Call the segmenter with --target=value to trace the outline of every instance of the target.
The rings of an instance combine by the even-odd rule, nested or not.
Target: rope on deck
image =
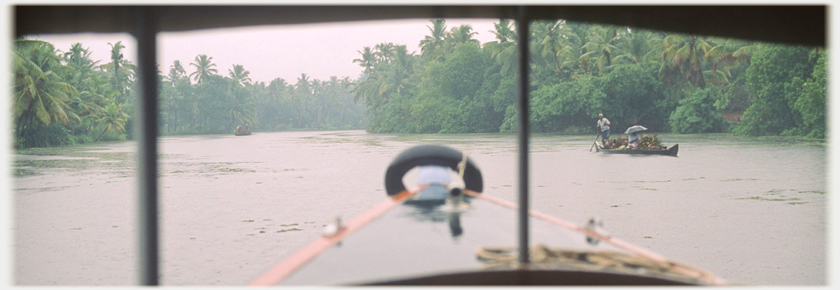
[[[669,261],[658,261],[639,256],[611,251],[583,251],[557,248],[551,249],[543,245],[536,245],[530,248],[530,262],[526,267],[533,270],[568,270],[601,271],[639,275],[662,276],[684,280],[693,280],[700,284],[715,283],[715,277],[707,271],[679,264]],[[517,262],[517,247],[479,247],[476,252],[477,259],[484,263],[484,270],[503,270],[525,268]]]

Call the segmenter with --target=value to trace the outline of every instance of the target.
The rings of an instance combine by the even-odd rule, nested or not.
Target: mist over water
[[[594,136],[533,135],[530,144],[530,208],[579,224],[594,215],[601,217],[608,232],[617,238],[681,262],[707,269],[730,282],[759,285],[825,285],[827,270],[827,153],[826,146],[770,139],[739,138],[726,135],[659,135],[665,145],[681,144],[678,157],[609,155],[589,151]],[[321,234],[321,226],[337,215],[349,219],[385,199],[384,172],[391,160],[403,150],[418,144],[443,144],[466,152],[483,172],[485,194],[516,202],[517,194],[517,136],[500,134],[422,135],[369,134],[361,131],[259,133],[250,136],[214,135],[160,138],[159,174],[162,285],[244,285]],[[137,283],[138,207],[135,142],[118,142],[56,148],[21,150],[14,155],[13,216],[13,282],[17,285],[129,285]]]

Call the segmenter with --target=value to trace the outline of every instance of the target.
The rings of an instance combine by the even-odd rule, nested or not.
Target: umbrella
[[[644,126],[638,125],[636,125],[631,127],[626,130],[625,134],[630,134],[636,132],[648,130]]]

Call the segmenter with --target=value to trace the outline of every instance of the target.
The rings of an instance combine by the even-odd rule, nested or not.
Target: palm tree
[[[65,102],[69,101],[71,95],[77,94],[76,89],[68,83],[64,82],[56,71],[62,68],[59,57],[55,52],[53,45],[42,41],[21,39],[15,41],[14,60],[14,93],[13,97],[14,103],[13,116],[17,125],[18,136],[22,136],[22,132],[26,125],[35,125],[34,120],[38,118],[45,126],[57,121],[65,125],[69,122],[67,111],[71,109]]]
[[[365,68],[364,72],[367,73],[373,68],[376,63],[376,55],[372,49],[366,46],[362,51],[356,51],[361,54],[361,58],[352,60],[355,63],[359,63],[359,65]]]
[[[354,103],[358,103],[359,99],[360,100],[364,99],[369,108],[372,100],[378,95],[379,82],[376,77],[369,75],[365,75],[356,82],[347,83],[347,87],[354,96]]]
[[[99,61],[94,61],[90,58],[91,52],[88,48],[83,48],[81,43],[73,43],[69,51],[63,54],[64,59],[69,66],[74,69],[76,73],[74,77],[77,81],[93,71],[94,68]]]
[[[68,51],[60,54],[67,65],[63,72],[63,78],[66,83],[76,88],[78,94],[73,94],[69,95],[70,99],[66,103],[71,109],[65,111],[72,122],[71,128],[74,135],[78,125],[90,120],[91,115],[98,113],[107,99],[115,95],[115,91],[107,78],[101,76],[108,76],[103,72],[93,70],[97,65],[98,61],[94,61],[90,58],[91,52],[89,49],[83,47],[81,43],[73,43]]]
[[[394,53],[395,45],[392,43],[382,43],[375,45],[374,50],[376,50],[375,54],[378,61],[386,63],[390,63],[391,60]]]
[[[612,26],[594,26],[587,38],[587,41],[584,47],[587,51],[581,56],[590,60],[594,60],[598,68],[602,70],[607,67],[611,66],[612,59],[620,50],[613,45],[617,34],[615,28]]]
[[[553,61],[555,71],[560,72],[561,63],[558,56],[562,47],[562,40],[560,32],[562,25],[562,21],[538,21],[533,23],[534,31],[534,39],[539,44],[535,47],[543,58],[551,56],[549,59]]]
[[[705,58],[710,62],[712,66],[711,70],[704,72],[713,83],[728,83],[732,77],[731,70],[744,65],[749,66],[752,55],[761,47],[761,43],[755,42],[750,42],[733,39],[724,39],[716,42],[722,44],[715,46],[707,52]]]
[[[438,18],[430,20],[432,23],[432,27],[426,26],[429,30],[431,34],[424,37],[424,39],[420,41],[421,55],[424,58],[428,60],[439,60],[443,55],[442,51],[446,34],[446,30],[445,19]]]
[[[638,63],[654,61],[661,53],[661,40],[658,35],[650,31],[626,28],[620,30],[616,38],[617,42],[616,47],[619,49],[613,60],[618,63]]]
[[[491,31],[495,35],[497,40],[486,43],[484,47],[491,51],[491,56],[498,63],[502,65],[501,72],[503,74],[507,74],[517,67],[518,60],[517,57],[517,50],[518,36],[515,30],[513,30],[510,20],[506,19],[501,19],[499,23],[495,24],[495,31]]]
[[[589,62],[587,58],[583,56],[585,49],[584,47],[585,43],[584,39],[591,25],[587,24],[570,22],[564,22],[560,30],[561,37],[563,44],[561,49],[558,53],[562,60],[562,67],[566,67],[571,69],[574,71],[579,71],[578,75],[587,75],[591,73]]]
[[[115,79],[115,83],[114,87],[118,90],[120,90],[119,81],[119,77],[120,61],[124,59],[124,56],[121,51],[121,50],[126,47],[122,45],[120,40],[113,45],[110,42],[108,43],[111,47],[111,57],[112,63],[114,67]]]
[[[300,77],[297,79],[297,83],[295,85],[293,103],[298,113],[298,120],[297,125],[299,128],[302,127],[302,120],[304,116],[309,114],[311,109],[311,105],[313,92],[312,85],[308,76],[303,72]]]
[[[471,38],[478,33],[473,31],[471,25],[462,25],[457,27],[452,28],[449,34],[446,35],[446,43],[449,48],[453,49],[461,44],[468,43],[473,43],[477,44],[480,42],[478,40]]]
[[[102,72],[95,72],[75,85],[78,93],[67,103],[72,110],[67,113],[73,116],[73,120],[78,122],[74,124],[73,128],[74,134],[76,129],[76,125],[81,125],[85,131],[89,130],[95,120],[97,115],[103,111],[105,106],[113,100],[118,93],[111,85],[106,74]]]
[[[233,70],[229,69],[229,75],[234,82],[235,83],[239,85],[245,85],[243,84],[248,83],[252,80],[249,77],[250,72],[244,69],[242,65],[237,64],[233,64]]]
[[[110,103],[105,109],[97,118],[96,123],[105,124],[105,128],[94,141],[95,142],[99,140],[99,138],[107,132],[114,131],[121,134],[124,130],[125,123],[130,117],[122,111],[124,104]]]
[[[495,30],[489,31],[496,36],[497,41],[496,42],[500,43],[516,41],[517,39],[516,33],[511,28],[511,23],[509,19],[500,19],[499,23],[494,23]]]
[[[212,57],[203,54],[196,56],[195,61],[189,64],[193,66],[197,69],[189,75],[192,78],[198,83],[204,83],[209,79],[210,75],[214,75],[219,71],[215,68],[216,64],[212,63]]]
[[[179,60],[175,60],[171,66],[170,65],[170,69],[169,73],[166,78],[174,85],[177,81],[186,76],[186,73],[185,69],[182,64]]]
[[[691,35],[673,34],[664,38],[663,42],[665,49],[662,54],[662,66],[659,72],[669,80],[673,81],[673,76],[677,75],[686,80],[690,84],[696,87],[705,88],[705,80],[703,74],[703,63],[707,54],[715,45],[696,35]]]
[[[233,105],[228,110],[230,121],[229,127],[233,127],[233,125],[237,123],[242,124],[253,124],[252,115],[253,117],[253,110],[252,97],[249,91],[243,87],[238,85],[230,86],[230,92],[233,97]]]
[[[127,48],[119,41],[113,44],[108,43],[111,47],[110,58],[111,62],[100,66],[101,69],[108,71],[113,72],[114,76],[114,89],[118,91],[122,95],[124,92],[124,82],[121,86],[121,79],[128,79],[133,76],[133,70],[135,66],[125,59],[121,49]]]
[[[413,54],[409,54],[405,45],[399,45],[394,50],[394,60],[392,64],[388,66],[384,74],[379,75],[380,84],[379,85],[378,95],[386,97],[393,93],[400,93],[411,85],[411,78],[414,73],[414,69]]]

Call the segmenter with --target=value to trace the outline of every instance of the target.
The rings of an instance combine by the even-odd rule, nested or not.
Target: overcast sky
[[[376,44],[391,42],[398,45],[406,45],[409,51],[420,55],[419,42],[431,32],[427,26],[433,26],[428,18],[413,20],[350,22],[335,24],[268,26],[259,26],[229,29],[220,29],[160,34],[158,40],[160,69],[166,75],[174,60],[180,60],[189,74],[195,70],[191,64],[197,55],[205,54],[212,58],[220,75],[226,76],[234,64],[240,64],[250,72],[250,78],[254,81],[268,82],[279,77],[292,84],[305,72],[311,79],[328,80],[331,76],[357,78],[363,70],[353,59],[360,58],[360,52],[366,46],[373,48]],[[123,50],[124,56],[136,64],[136,43],[129,34],[73,34],[69,35],[34,35],[29,38],[46,40],[62,51],[67,51],[73,43],[79,42],[92,52],[92,59],[99,60],[101,65],[110,62],[110,45],[120,41],[127,48]],[[447,30],[468,23],[478,34],[473,37],[483,43],[494,40],[495,36],[490,32],[498,20],[492,19],[447,19]]]

